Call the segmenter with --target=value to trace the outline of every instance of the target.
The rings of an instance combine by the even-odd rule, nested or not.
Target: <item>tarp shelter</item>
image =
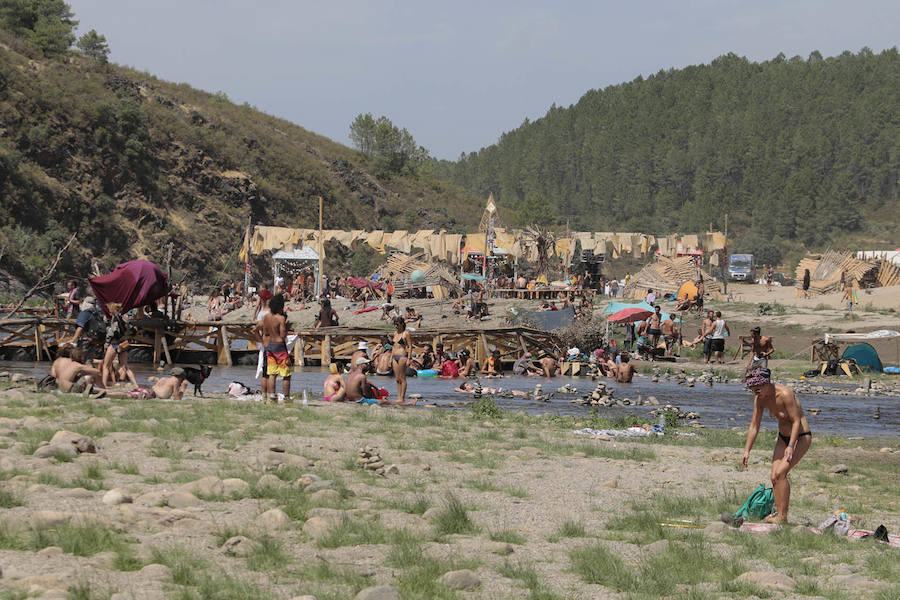
[[[613,301],[612,300],[602,312],[606,314],[615,313],[628,308],[638,308],[647,310],[651,313],[655,311],[655,307],[644,301],[637,303],[629,303]],[[663,321],[669,318],[669,313],[661,310],[661,317]],[[676,317],[675,321],[680,323],[681,319]]]
[[[122,313],[131,309],[153,303],[171,291],[167,275],[163,273],[159,266],[149,261],[143,260],[135,260],[118,265],[114,271],[108,274],[89,279],[90,286],[102,309],[108,315],[107,305],[113,301],[122,304]]]
[[[320,274],[318,268],[319,254],[313,249],[307,246],[290,250],[279,250],[273,254],[273,270],[275,279],[282,273],[288,273],[292,278],[298,274],[304,269],[310,269],[314,273],[315,283],[315,294],[318,295],[321,290]]]
[[[514,322],[521,323],[523,319],[533,324],[538,329],[549,331],[570,326],[574,323],[575,312],[572,306],[554,311],[529,311],[521,310]]]
[[[842,342],[849,343],[864,342],[900,338],[900,332],[892,330],[877,330],[872,332],[862,333],[847,333],[843,334],[825,333],[825,342],[828,343]]]
[[[853,359],[860,368],[865,371],[883,372],[883,366],[877,351],[869,343],[861,343],[849,346],[845,349],[841,357],[843,359]]]
[[[697,296],[699,291],[695,282],[690,280],[688,280],[682,284],[676,293],[676,300],[694,299]]]

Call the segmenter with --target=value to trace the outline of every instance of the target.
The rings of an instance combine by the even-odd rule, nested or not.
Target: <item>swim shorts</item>
[[[710,346],[712,352],[723,352],[725,349],[725,338],[712,338]]]
[[[129,391],[129,397],[137,399],[151,399],[156,398],[155,392],[152,388],[146,387],[141,386],[141,387],[136,388]]]
[[[380,402],[376,399],[370,398],[361,398],[357,403],[365,405],[370,405],[377,404]]]
[[[291,356],[288,352],[284,342],[272,342],[265,347],[267,367],[266,372],[267,376],[273,376],[290,377],[292,373]]]
[[[662,333],[661,329],[656,329],[652,328],[650,329],[649,330],[649,335],[654,336],[658,336],[662,334]]]

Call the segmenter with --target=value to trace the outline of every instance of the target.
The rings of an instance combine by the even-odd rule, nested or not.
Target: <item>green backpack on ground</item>
[[[734,515],[735,518],[739,517],[744,518],[762,519],[772,513],[774,509],[774,497],[772,488],[766,488],[765,484],[761,484],[757,489],[752,492],[743,505]]]

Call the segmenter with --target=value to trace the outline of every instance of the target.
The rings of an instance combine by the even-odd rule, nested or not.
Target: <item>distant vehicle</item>
[[[752,283],[756,281],[755,261],[753,254],[733,254],[729,256],[727,272],[727,276],[730,281],[743,281]]]
[[[784,287],[790,287],[794,286],[796,282],[794,278],[791,274],[787,273],[779,272],[774,273],[774,281]]]

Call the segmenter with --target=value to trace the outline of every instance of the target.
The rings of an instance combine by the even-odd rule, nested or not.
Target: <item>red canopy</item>
[[[649,317],[653,314],[651,311],[641,308],[636,308],[632,307],[623,309],[609,316],[607,321],[611,323],[632,323],[643,320]]]
[[[383,286],[383,282],[376,282],[369,280],[364,277],[347,277],[346,279],[347,283],[356,289],[362,289],[367,287],[376,290],[381,290]]]
[[[89,279],[92,290],[104,312],[108,314],[106,305],[111,302],[122,303],[122,312],[154,302],[168,293],[170,289],[167,277],[156,264],[145,260],[137,260],[119,264],[112,273]]]

